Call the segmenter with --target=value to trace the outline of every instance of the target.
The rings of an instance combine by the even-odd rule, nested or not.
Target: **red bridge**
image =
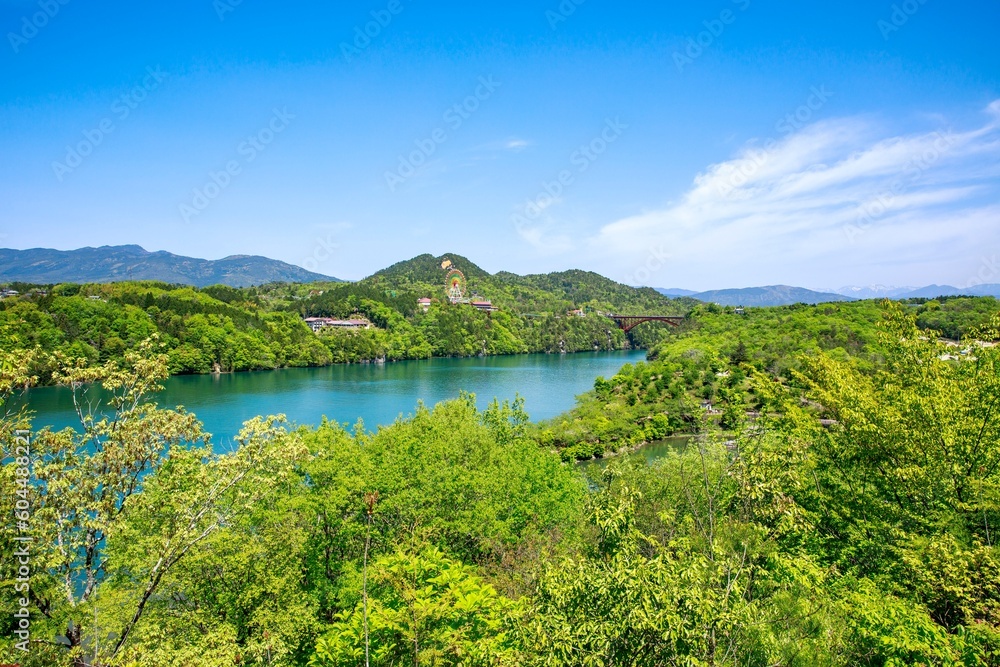
[[[603,315],[615,321],[620,329],[627,333],[640,324],[651,321],[660,322],[664,322],[676,327],[681,325],[685,318],[681,316],[630,315],[620,315],[601,313]]]

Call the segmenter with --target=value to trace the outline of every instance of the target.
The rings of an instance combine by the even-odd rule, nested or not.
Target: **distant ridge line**
[[[675,296],[682,292],[687,292],[684,296],[700,301],[726,306],[756,306],[761,307],[791,305],[798,303],[812,304],[879,299],[903,300],[920,298],[929,299],[944,297],[967,296],[974,297],[991,296],[1000,299],[1000,284],[987,284],[961,289],[946,285],[932,285],[921,288],[882,288],[886,293],[879,294],[868,288],[846,288],[833,292],[824,292],[783,285],[716,290],[703,292],[691,292],[686,290],[657,288],[658,291],[666,296]],[[854,295],[844,294],[848,290],[858,290],[858,294]]]
[[[291,282],[302,283],[340,281],[336,278],[309,271],[301,267],[260,256],[246,255],[233,255],[217,260],[209,260],[176,255],[166,251],[151,252],[138,245],[87,247],[69,251],[41,248],[23,250],[0,249],[0,282],[20,282],[40,284],[73,283],[103,283],[146,280],[203,287],[219,284],[234,287],[246,287],[275,282]]]

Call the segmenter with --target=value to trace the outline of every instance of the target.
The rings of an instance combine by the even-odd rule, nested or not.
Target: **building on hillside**
[[[567,312],[567,316],[574,317],[585,317],[586,315],[585,311],[581,309],[577,309],[575,310],[571,310]]]
[[[304,321],[313,331],[317,333],[324,329],[353,330],[370,329],[374,326],[369,321],[360,319],[341,320],[332,318],[322,317],[315,317],[311,318],[306,318]]]
[[[315,332],[318,332],[325,327],[327,322],[333,320],[330,318],[307,318],[303,321]]]
[[[428,298],[422,298],[417,301],[418,306],[425,312],[429,312],[428,311],[432,303],[432,299]]]
[[[11,298],[16,297],[20,294],[18,291],[11,289],[5,289],[0,292],[0,299],[5,298]]]
[[[477,300],[471,302],[470,306],[471,305],[478,310],[485,312],[495,312],[499,311],[499,308],[495,306],[488,300]]]
[[[736,308],[734,312],[735,312],[736,315],[745,315],[745,309],[741,306]]]

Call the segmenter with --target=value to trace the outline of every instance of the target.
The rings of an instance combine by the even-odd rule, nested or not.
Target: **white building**
[[[325,329],[353,330],[368,329],[374,327],[369,321],[359,319],[341,320],[332,318],[318,317],[306,318],[305,322],[315,333]]]

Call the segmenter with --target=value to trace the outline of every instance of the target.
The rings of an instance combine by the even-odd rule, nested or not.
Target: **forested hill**
[[[689,312],[682,327],[666,331],[662,341],[650,349],[647,364],[625,367],[615,378],[597,380],[594,393],[585,396],[574,410],[545,425],[543,441],[561,450],[565,459],[598,457],[677,433],[695,430],[706,406],[725,430],[737,429],[744,420],[747,411],[760,412],[764,398],[750,376],[778,378],[794,392],[802,392],[802,375],[810,359],[821,353],[838,360],[850,359],[855,366],[869,372],[882,361],[873,348],[888,302],[869,301],[738,309],[705,303]],[[961,341],[988,327],[1000,310],[1000,303],[993,297],[956,297],[939,300],[915,300],[899,304],[900,311],[913,319],[924,340],[931,339],[952,360],[975,357],[976,345]]]
[[[428,254],[423,254],[409,260],[401,261],[370,276],[367,281],[374,281],[385,280],[399,286],[407,284],[412,285],[436,285],[443,284],[443,278],[447,270],[453,266],[459,268],[469,280],[488,278],[490,274],[465,257],[455,254],[438,257]]]
[[[626,336],[612,321],[599,313],[684,315],[694,302],[667,299],[653,290],[630,288],[593,273],[574,271],[540,276],[492,275],[457,254],[437,258],[426,255],[393,266],[359,282],[276,283],[248,288],[213,286],[198,288],[151,281],[96,284],[10,285],[19,294],[0,299],[0,350],[35,349],[97,364],[122,359],[126,351],[155,334],[168,351],[171,373],[206,373],[452,356],[496,355],[539,352],[554,353],[651,347],[666,335],[664,324],[643,324]],[[310,330],[304,320],[310,316],[357,320],[370,324],[369,328]],[[449,275],[459,277],[465,303],[449,302],[445,283]],[[470,304],[471,300],[490,301],[497,310],[488,313]],[[49,380],[49,369],[43,365],[35,369],[44,382]],[[417,305],[421,298],[432,300],[426,307]]]
[[[363,280],[360,284],[400,291],[408,290],[426,297],[436,298],[443,294],[443,285],[448,272],[454,269],[461,271],[467,281],[468,291],[501,306],[520,312],[553,311],[571,307],[593,306],[624,313],[682,314],[697,303],[693,300],[668,298],[651,288],[634,288],[611,280],[594,272],[576,270],[524,276],[502,271],[492,275],[466,258],[453,253],[437,257],[425,254],[412,259],[398,263]]]
[[[0,281],[14,281],[41,284],[72,283],[100,283],[133,280],[150,280],[190,285],[201,287],[218,284],[240,287],[276,282],[310,282],[320,280],[328,281],[336,279],[308,271],[300,267],[260,256],[236,255],[217,260],[207,260],[181,256],[162,251],[150,252],[137,245],[122,245],[64,251],[40,248],[25,250],[0,249]]]
[[[577,270],[570,270],[551,274],[520,276],[504,272],[496,274],[496,279],[500,284],[518,288],[533,288],[573,302],[601,302],[614,303],[618,312],[647,312],[657,313],[664,308],[671,309],[676,308],[676,304],[685,304],[690,307],[697,303],[691,300],[665,298],[653,288],[631,288],[592,272]]]

